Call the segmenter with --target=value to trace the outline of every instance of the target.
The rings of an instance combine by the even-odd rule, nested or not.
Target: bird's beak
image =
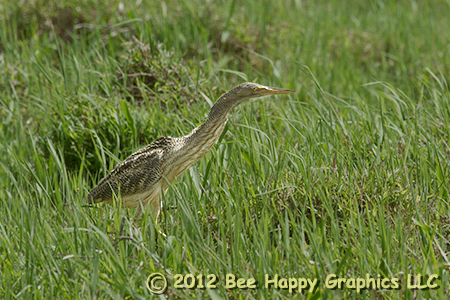
[[[258,92],[259,92],[261,96],[275,95],[282,94],[294,94],[297,92],[291,90],[278,88],[263,86],[265,87],[261,87]]]

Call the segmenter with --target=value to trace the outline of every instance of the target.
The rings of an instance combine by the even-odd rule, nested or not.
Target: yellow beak
[[[275,95],[282,94],[294,94],[297,92],[291,90],[278,88],[272,87],[268,87],[264,86],[266,87],[262,87],[256,92],[260,93],[261,96]]]

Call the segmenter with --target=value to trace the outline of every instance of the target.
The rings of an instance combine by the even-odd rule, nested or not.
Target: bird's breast
[[[161,192],[161,182],[159,181],[147,190],[143,192],[135,194],[124,196],[122,196],[122,198],[123,206],[129,208],[137,208],[139,205],[139,201],[140,203],[141,201],[144,206],[148,204],[146,203],[151,203],[158,200]]]
[[[226,124],[226,121],[212,128],[207,131],[203,132],[200,130],[196,132],[195,130],[192,135],[187,137],[180,146],[173,153],[171,158],[167,160],[168,164],[167,172],[165,176],[170,183],[174,182],[179,177],[191,166],[205,155],[217,142]]]

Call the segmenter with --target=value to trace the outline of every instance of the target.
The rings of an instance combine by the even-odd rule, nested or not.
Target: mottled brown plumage
[[[211,109],[207,119],[203,124],[196,128],[189,134],[183,137],[160,137],[147,146],[131,155],[118,165],[105,177],[98,184],[88,195],[89,203],[106,202],[111,202],[116,194],[121,196],[124,207],[137,208],[135,217],[139,217],[141,213],[141,204],[145,207],[150,204],[156,220],[161,207],[161,191],[165,192],[169,186],[192,165],[208,152],[217,141],[225,126],[232,109],[243,102],[252,98],[281,94],[292,94],[294,91],[269,87],[247,82],[239,85],[221,96]]]

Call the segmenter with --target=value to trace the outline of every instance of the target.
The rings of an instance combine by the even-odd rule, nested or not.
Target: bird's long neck
[[[220,97],[211,109],[205,122],[201,125],[194,129],[187,137],[190,140],[201,143],[205,143],[208,147],[207,151],[216,143],[224,128],[228,120],[229,115],[234,108],[238,105],[244,101],[240,98],[232,97],[229,92]],[[234,100],[230,100],[231,97]]]
[[[229,115],[234,108],[242,102],[238,99],[230,102],[229,93],[228,93],[221,96],[211,109],[206,121],[201,125],[197,127],[190,133],[180,139],[181,143],[172,154],[167,162],[167,164],[174,167],[169,168],[167,176],[170,181],[174,180],[182,174],[187,169],[207,153],[218,140],[225,127]]]
[[[224,128],[228,120],[229,115],[233,108],[237,105],[231,105],[227,103],[226,99],[227,93],[218,99],[218,100],[212,107],[208,116],[205,122],[199,126],[194,129],[190,134],[186,136],[186,142],[189,143],[193,142],[198,145],[193,145],[194,147],[198,147],[200,152],[204,154],[216,143]]]

